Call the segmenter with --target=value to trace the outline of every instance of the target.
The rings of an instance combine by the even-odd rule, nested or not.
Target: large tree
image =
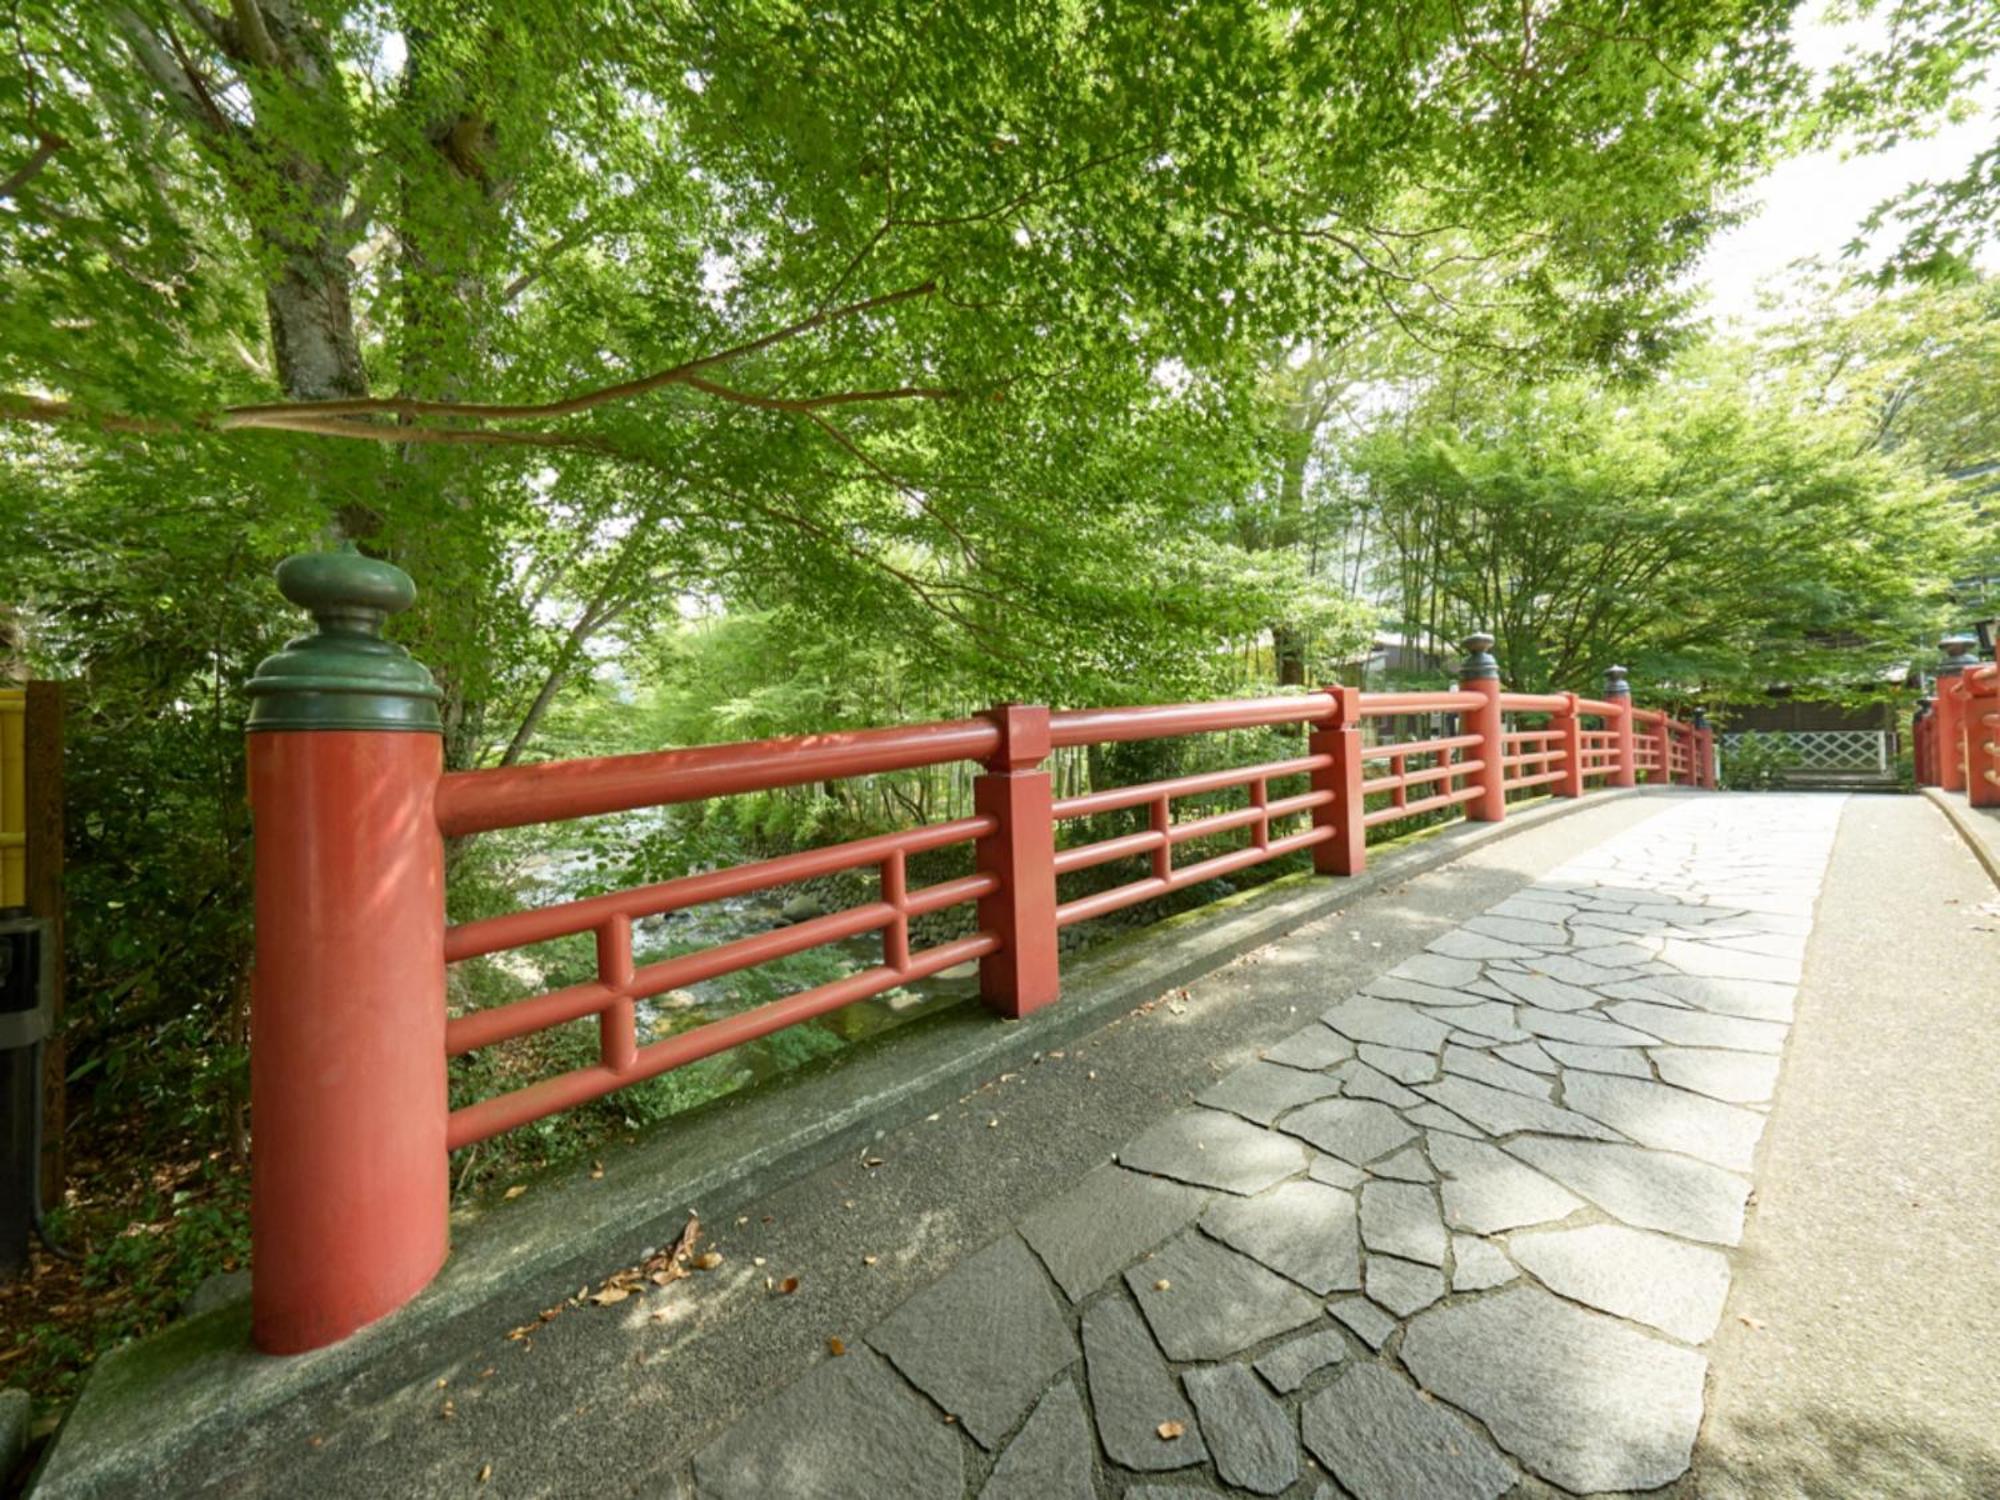
[[[1813,140],[1866,154],[1929,135],[1944,124],[1976,119],[1983,109],[1991,125],[1987,138],[1955,174],[1919,179],[1871,210],[1849,252],[1855,258],[1875,255],[1869,239],[1882,230],[1889,242],[1871,271],[1877,279],[1953,280],[1964,276],[1978,252],[2000,234],[2000,110],[1993,101],[1994,67],[2000,56],[2000,8],[1984,3],[1941,3],[1937,0],[1834,0],[1828,19],[1872,21],[1871,40],[1854,45],[1833,69],[1810,112]]]
[[[1067,563],[1101,575],[1118,554],[1143,571],[1146,528],[1176,526],[1152,476],[1106,465],[1166,424],[1200,444],[1227,444],[1262,346],[1387,315],[1420,329],[1506,317],[1560,332],[1574,355],[1609,362],[1644,354],[1667,290],[1718,220],[1717,197],[1757,162],[1794,79],[1781,41],[1789,0],[1291,7],[1248,3],[808,7],[751,0],[718,6],[345,4],[330,0],[136,0],[14,13],[14,71],[0,91],[5,415],[44,429],[20,486],[45,502],[48,468],[154,466],[168,505],[229,467],[258,513],[322,521],[406,561],[429,589],[417,630],[452,691],[454,761],[518,753],[593,633],[688,586],[791,587],[887,622],[1046,656],[1074,646]],[[1489,257],[1504,267],[1469,297],[1436,297],[1437,271]]]
[[[1506,680],[1529,691],[1585,684],[1614,660],[1629,666],[1658,693],[1754,696],[1775,681],[1820,681],[1864,692],[1878,670],[1903,661],[1936,615],[1961,552],[1962,532],[1932,476],[1908,455],[1887,452],[1871,441],[1871,411],[1824,406],[1810,382],[1788,376],[1763,350],[1710,348],[1686,359],[1667,378],[1649,386],[1613,388],[1582,379],[1519,390],[1449,373],[1407,410],[1391,415],[1347,456],[1362,481],[1396,615],[1411,634],[1492,629]]]
[[[376,0],[29,0],[6,9],[0,117],[0,519],[26,651],[75,682],[75,977],[85,1013],[140,1071],[163,1051],[136,1016],[209,1040],[236,993],[245,924],[239,685],[292,622],[267,584],[274,558],[333,533],[405,563],[422,591],[402,634],[444,680],[452,765],[521,758],[607,643],[649,641],[693,596],[780,619],[772,640],[886,641],[941,706],[1016,696],[1071,701],[1201,690],[1208,658],[1246,630],[1316,618],[1327,602],[1295,559],[1213,522],[1269,470],[1259,422],[1264,355],[1304,338],[1327,350],[1378,324],[1507,359],[1632,366],[1660,350],[1679,278],[1774,140],[1795,80],[1783,39],[1791,0],[1688,0],[1361,4],[891,3]],[[875,716],[857,692],[836,706],[850,722]]]

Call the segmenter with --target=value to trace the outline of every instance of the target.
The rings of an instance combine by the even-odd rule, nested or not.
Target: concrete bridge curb
[[[1964,796],[1951,794],[1935,787],[1922,787],[1922,794],[1944,814],[1995,883],[2000,886],[2000,812],[1970,806]]]
[[[971,1004],[755,1090],[668,1122],[673,1150],[658,1150],[659,1137],[606,1159],[603,1181],[550,1181],[516,1202],[454,1219],[454,1255],[436,1282],[401,1311],[333,1346],[288,1358],[262,1355],[250,1346],[248,1296],[109,1354],[99,1362],[30,1489],[36,1500],[93,1500],[156,1488],[185,1493],[210,1473],[238,1467],[304,1407],[336,1404],[346,1387],[405,1356],[418,1359],[533,1316],[552,1294],[671,1239],[694,1208],[712,1223],[774,1187],[805,1175],[962,1096],[981,1082],[1091,1033],[1128,1010],[1327,915],[1505,838],[1620,799],[1686,792],[1684,788],[1642,786],[1512,808],[1502,823],[1450,823],[1407,844],[1372,851],[1366,873],[1348,878],[1290,877],[1145,929],[1071,963],[1063,1000],[1020,1021],[1001,1023]]]

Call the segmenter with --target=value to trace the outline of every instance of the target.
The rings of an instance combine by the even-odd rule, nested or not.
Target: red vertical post
[[[1332,793],[1332,800],[1311,809],[1313,825],[1333,829],[1331,837],[1313,847],[1315,872],[1330,875],[1356,875],[1366,869],[1360,690],[1338,685],[1325,689],[1336,700],[1331,714],[1317,724],[1308,737],[1308,754],[1329,756],[1332,763],[1311,773],[1310,789]]]
[[[892,852],[880,865],[879,880],[881,899],[895,910],[897,916],[882,932],[883,966],[900,973],[908,970],[910,954],[910,924],[907,908],[907,872],[905,854],[899,849]]]
[[[1056,1000],[1060,989],[1054,860],[1054,826],[1051,776],[1041,765],[1050,750],[1049,710],[1045,706],[1003,705],[987,714],[1001,731],[1001,745],[974,783],[974,812],[997,819],[999,828],[976,843],[976,869],[997,878],[999,890],[978,900],[978,923],[1000,937],[1000,949],[980,960],[980,991],[985,1004],[1002,1016],[1018,1019]]]
[[[1977,676],[1969,672],[1961,679],[1966,692],[1964,727],[1966,754],[1965,771],[1968,799],[1972,806],[1986,808],[2000,806],[2000,782],[1994,778],[2000,774],[2000,725],[1988,722],[1988,717],[2000,712],[2000,683],[1992,677],[1993,668],[1987,667]]]
[[[1714,732],[1704,707],[1697,707],[1694,713],[1692,735],[1692,768],[1691,783],[1699,788],[1715,789]]]
[[[1579,694],[1567,691],[1563,696],[1567,707],[1552,718],[1550,727],[1560,732],[1563,757],[1563,778],[1554,784],[1556,795],[1568,798],[1584,796],[1583,746],[1581,717],[1577,707]]]
[[[1630,686],[1627,669],[1621,666],[1606,668],[1604,698],[1617,708],[1610,727],[1616,735],[1614,765],[1608,782],[1614,788],[1630,788],[1637,785],[1636,749]]]
[[[334,1342],[401,1306],[431,1281],[446,1255],[448,1198],[443,846],[432,806],[442,770],[436,688],[427,671],[378,634],[384,618],[413,602],[415,589],[402,571],[350,551],[291,558],[277,572],[285,597],[313,612],[320,628],[262,663],[250,686],[248,773],[255,847],[255,966],[252,993],[251,1099],[255,1128],[251,1204],[253,1337],[269,1353],[295,1353]]]
[[[1672,720],[1662,709],[1660,721],[1654,726],[1651,737],[1654,741],[1656,765],[1650,776],[1649,784],[1670,784],[1672,780]]]
[[[1937,761],[1937,786],[1948,791],[1963,791],[1965,787],[1964,764],[1964,698],[1961,684],[1956,676],[1948,677],[1941,674],[1937,687],[1936,737]]]
[[[1501,686],[1497,661],[1491,653],[1494,637],[1484,633],[1473,633],[1462,644],[1467,654],[1459,670],[1460,691],[1480,694],[1484,701],[1463,716],[1467,731],[1481,736],[1479,752],[1483,764],[1474,777],[1481,795],[1465,804],[1467,818],[1474,821],[1499,821],[1505,816],[1505,742],[1504,719],[1500,705]]]
[[[1914,779],[1918,786],[1931,786],[1936,784],[1934,764],[1934,738],[1933,699],[1925,695],[1919,699],[1911,723],[1911,739]]]
[[[633,1000],[623,998],[599,1013],[600,1061],[618,1074],[633,1067],[637,1050],[636,1005]],[[629,990],[634,978],[631,919],[620,914],[612,918],[596,931],[596,950],[599,981],[615,989]]]
[[[1944,658],[1937,673],[1935,715],[1936,785],[1947,791],[1966,790],[1966,702],[1962,679],[1977,641],[1962,635],[1943,638],[1939,643]]]

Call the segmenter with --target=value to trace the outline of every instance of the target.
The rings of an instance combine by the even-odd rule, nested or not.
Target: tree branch
[[[64,138],[50,132],[41,132],[36,149],[22,166],[0,182],[0,199],[12,198],[47,165],[52,158],[70,143]]]
[[[258,66],[275,69],[282,65],[282,57],[267,28],[257,0],[231,0],[231,10],[235,20],[235,32],[246,60]]]
[[[509,767],[519,760],[573,669],[579,654],[591,638],[620,613],[622,606],[614,603],[611,596],[622,583],[630,561],[632,545],[645,531],[641,526],[628,535],[624,552],[614,564],[609,577],[579,613],[558,650],[557,655],[497,763]]]
[[[218,427],[288,426],[295,417],[395,416],[408,420],[441,417],[459,417],[487,421],[507,421],[564,417],[633,398],[673,384],[691,384],[690,377],[704,369],[738,359],[808,333],[833,321],[932,294],[937,288],[933,280],[824,311],[758,338],[630,381],[586,391],[548,403],[511,404],[427,401],[398,398],[360,398],[313,402],[287,402],[229,408],[217,422]]]
[[[208,8],[201,0],[180,0],[180,10],[199,31],[214,45],[226,52],[233,52],[236,48],[227,20]]]
[[[799,398],[773,397],[744,392],[695,376],[688,376],[677,382],[724,400],[769,410],[808,415],[826,407],[908,399],[958,399],[963,393],[953,389],[909,386],[888,389],[838,392]]]
[[[236,127],[222,115],[182,61],[169,54],[150,25],[128,7],[120,6],[113,13],[113,20],[143,72],[192,119],[201,126],[226,134]]]

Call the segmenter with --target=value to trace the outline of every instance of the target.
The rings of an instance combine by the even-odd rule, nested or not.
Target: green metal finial
[[[1605,694],[1607,698],[1631,695],[1631,689],[1628,679],[1628,668],[1613,665],[1605,670]]]
[[[1978,645],[1977,638],[1969,635],[1960,634],[1943,637],[1938,644],[1945,658],[1934,674],[1939,677],[1960,676],[1967,667],[1973,665],[1972,656]]]
[[[1467,636],[1461,644],[1466,656],[1459,669],[1458,676],[1460,681],[1480,679],[1497,679],[1500,675],[1497,661],[1491,653],[1495,637],[1485,632],[1476,632]]]
[[[261,663],[246,690],[252,699],[249,730],[363,729],[441,733],[437,704],[442,694],[426,668],[380,634],[387,616],[409,609],[417,594],[411,578],[395,565],[365,557],[348,541],[338,551],[295,555],[280,564],[275,575],[284,597],[311,613],[318,628],[315,634],[300,636]]]

